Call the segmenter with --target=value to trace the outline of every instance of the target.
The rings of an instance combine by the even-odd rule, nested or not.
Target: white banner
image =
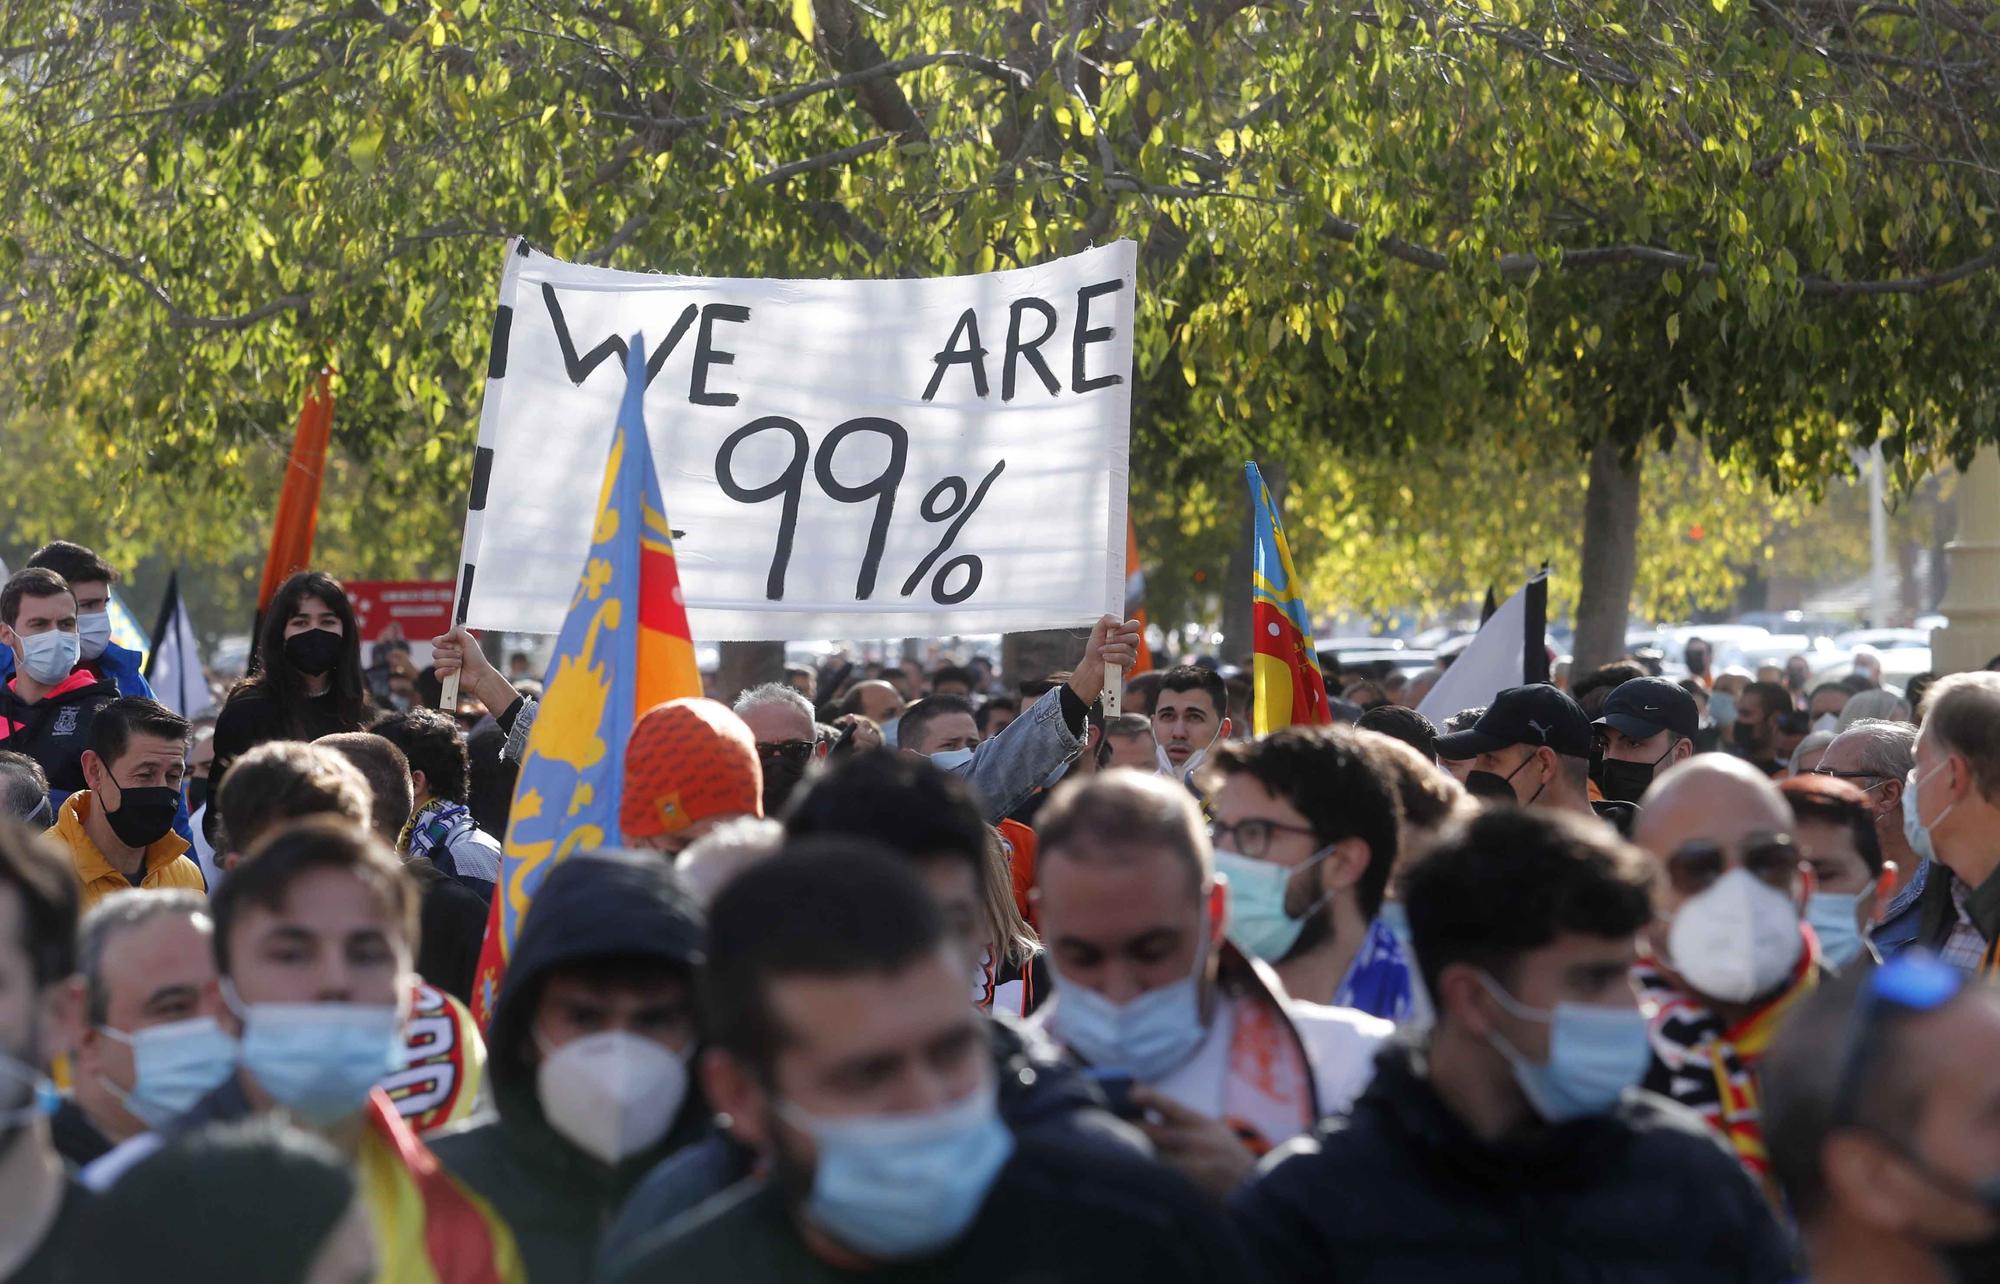
[[[473,628],[558,633],[588,548],[605,459],[623,387],[625,338],[641,332],[650,359],[646,414],[694,636],[700,641],[919,636],[1085,625],[1122,604],[1136,247],[1128,240],[1028,269],[957,278],[839,282],[687,278],[570,265],[514,243],[503,275],[460,578],[460,611]]]

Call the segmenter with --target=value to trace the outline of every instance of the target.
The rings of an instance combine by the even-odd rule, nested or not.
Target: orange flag
[[[1136,619],[1141,627],[1137,659],[1126,671],[1127,679],[1151,671],[1154,666],[1150,648],[1145,638],[1145,630],[1148,620],[1145,608],[1145,577],[1136,538],[1136,530],[1128,511],[1128,545],[1125,564],[1126,568],[1125,615],[1127,619]]]
[[[293,572],[309,568],[333,409],[329,371],[323,368],[302,401],[258,596],[258,613],[266,609],[280,584]]]

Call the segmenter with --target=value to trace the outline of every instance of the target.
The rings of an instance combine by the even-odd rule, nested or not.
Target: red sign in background
[[[408,641],[425,643],[450,629],[455,585],[450,581],[346,581],[344,585],[357,617],[359,639],[365,643],[382,639],[393,624],[399,626],[403,637]]]

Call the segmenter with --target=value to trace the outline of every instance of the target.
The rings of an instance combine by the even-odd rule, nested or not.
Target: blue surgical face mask
[[[224,995],[244,1021],[241,1062],[265,1092],[303,1122],[321,1127],[360,1112],[373,1085],[403,1065],[404,1054],[397,1006],[347,1003],[264,1003],[242,1006],[225,978]]]
[[[79,613],[77,629],[81,659],[94,660],[100,658],[111,642],[112,626],[108,611]]]
[[[884,745],[889,748],[898,748],[898,728],[901,719],[901,715],[884,720],[880,725]]]
[[[1716,691],[1711,693],[1709,701],[1709,713],[1712,724],[1720,728],[1734,723],[1736,715],[1736,703],[1733,695],[1725,691]]]
[[[1288,954],[1313,916],[1329,899],[1324,892],[1296,918],[1286,912],[1286,895],[1294,876],[1313,868],[1333,853],[1330,846],[1295,867],[1249,858],[1222,848],[1214,852],[1216,870],[1227,877],[1228,918],[1227,937],[1240,948],[1269,963],[1277,963]]]
[[[927,1113],[820,1119],[787,1102],[779,1104],[780,1116],[812,1137],[818,1155],[813,1180],[803,1211],[808,1219],[845,1245],[872,1258],[890,1260],[920,1257],[939,1251],[967,1232],[1014,1148],[1014,1137],[998,1115],[996,1092],[989,1083],[962,1100]]]
[[[1843,969],[1862,953],[1864,941],[1858,922],[1859,893],[1813,892],[1808,899],[1805,917],[1820,944],[1823,961],[1837,970]]]
[[[1902,819],[1905,838],[1913,853],[1925,862],[1936,858],[1930,830],[1945,819],[1955,807],[1955,803],[1949,804],[1934,818],[1927,823],[1921,819],[1920,787],[1923,783],[1943,770],[1948,764],[1948,760],[1937,765],[1931,772],[1920,779],[1915,768],[1911,769],[1905,779],[1905,789],[1902,801]]]
[[[1606,1113],[1617,1104],[1626,1090],[1638,1084],[1652,1058],[1646,1015],[1635,1007],[1609,1007],[1559,1002],[1552,1012],[1528,1007],[1512,997],[1490,977],[1481,973],[1482,983],[1501,1008],[1518,1018],[1552,1026],[1547,1064],[1530,1062],[1496,1033],[1492,1044],[1506,1058],[1525,1097],[1543,1120],[1553,1123]]]
[[[201,1017],[150,1027],[131,1033],[99,1026],[102,1035],[131,1047],[134,1063],[134,1084],[130,1092],[122,1092],[110,1083],[102,1083],[132,1114],[156,1130],[184,1114],[232,1073],[238,1060],[238,1042],[225,1033],[213,1017]]]
[[[1207,954],[1206,937],[1189,975],[1122,1004],[1063,976],[1051,957],[1049,965],[1059,997],[1048,1021],[1053,1036],[1097,1070],[1127,1073],[1140,1083],[1154,1083],[1186,1061],[1200,1045],[1207,1031],[1201,1012],[1201,986]]]
[[[929,755],[930,760],[939,767],[947,771],[954,771],[972,762],[977,751],[970,747],[936,752]]]
[[[37,683],[51,686],[61,683],[76,667],[81,652],[77,633],[52,629],[21,638],[21,668]]]

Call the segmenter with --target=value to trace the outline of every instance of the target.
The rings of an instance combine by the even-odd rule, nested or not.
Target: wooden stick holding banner
[[[1123,665],[1109,664],[1105,666],[1104,687],[1100,697],[1103,715],[1107,721],[1121,715],[1122,709]]]

